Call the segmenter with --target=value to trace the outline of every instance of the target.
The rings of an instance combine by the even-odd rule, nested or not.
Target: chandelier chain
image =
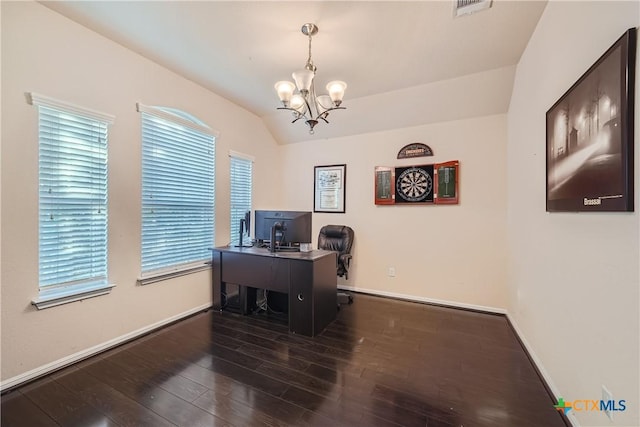
[[[308,57],[306,67],[306,69],[310,70],[315,72],[316,70],[312,60],[312,50],[311,52],[312,46],[312,36],[310,33],[308,36],[309,41],[308,44]]]

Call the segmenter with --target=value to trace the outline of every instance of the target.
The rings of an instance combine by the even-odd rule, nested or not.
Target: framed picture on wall
[[[634,125],[633,120],[636,38],[636,28],[630,28],[612,45],[546,113],[546,210],[550,212],[567,211],[633,211],[633,157]]]
[[[346,164],[337,164],[339,165],[317,166],[314,167],[314,212],[345,213],[346,173]]]

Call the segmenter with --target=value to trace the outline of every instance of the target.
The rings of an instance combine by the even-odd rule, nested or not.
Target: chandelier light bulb
[[[293,94],[294,88],[295,90],[295,86],[292,82],[286,81],[280,81],[275,84],[275,88],[278,94],[278,96],[283,105],[287,106]]]
[[[341,104],[347,84],[342,81],[332,81],[327,84],[326,88],[332,101],[333,101],[336,106],[338,106]]]
[[[305,102],[303,97],[299,94],[296,94],[291,97],[290,106],[290,108],[299,112],[299,113],[303,113],[304,112]]]
[[[332,100],[331,100],[330,96],[326,95],[322,95],[317,97],[317,101],[319,106],[322,108],[322,112],[323,112],[332,108],[333,108]]]
[[[304,70],[300,70],[292,73],[292,76],[295,82],[298,89],[301,93],[308,93],[311,87],[313,80],[314,76],[314,72],[306,69]]]

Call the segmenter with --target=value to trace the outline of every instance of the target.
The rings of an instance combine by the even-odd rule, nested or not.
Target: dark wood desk
[[[259,288],[288,294],[289,330],[294,333],[310,336],[318,334],[337,317],[337,297],[336,252],[317,250],[309,252],[279,252],[271,253],[268,249],[259,248],[215,247],[213,251],[213,308],[223,310],[222,295],[227,283],[240,286],[240,298],[245,304],[242,312],[246,315],[246,287]]]

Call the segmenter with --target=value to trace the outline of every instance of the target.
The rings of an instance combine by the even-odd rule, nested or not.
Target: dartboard
[[[433,165],[426,165],[424,166],[414,166],[406,168],[396,168],[396,203],[433,202]]]

